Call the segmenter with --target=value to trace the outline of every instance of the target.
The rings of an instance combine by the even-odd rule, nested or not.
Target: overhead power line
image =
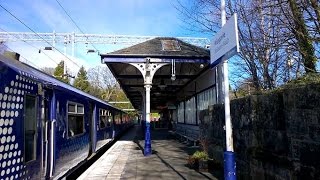
[[[40,69],[40,67],[36,65],[32,62],[26,58],[21,54],[20,53],[20,57],[21,57],[27,61],[27,64],[30,64],[38,69]],[[15,51],[11,49],[11,48],[4,44],[1,45],[3,45],[8,49],[13,52]]]
[[[36,32],[31,28],[27,25],[21,20],[17,17],[4,7],[0,4],[0,7],[3,9],[13,17],[26,27],[35,34],[48,44],[55,49],[61,54],[71,61],[72,62],[77,66],[80,68],[80,67],[77,63],[70,59],[67,55],[63,54],[60,50],[55,47],[45,39]]]
[[[14,36],[15,38],[20,40],[24,42],[30,46],[34,48],[35,48],[38,52],[39,48],[33,45],[25,40],[23,40],[19,39],[19,36]],[[44,52],[42,53],[44,54],[57,65],[58,65],[58,63],[48,55]],[[8,32],[0,27],[0,31],[1,30],[5,32],[8,33]]]
[[[66,10],[61,4],[58,0],[56,0],[56,1],[63,10],[65,13],[70,19],[79,30],[82,34],[86,36],[84,32],[83,30],[82,32],[82,30],[73,19]],[[90,43],[97,52],[99,52],[99,50],[91,43]]]

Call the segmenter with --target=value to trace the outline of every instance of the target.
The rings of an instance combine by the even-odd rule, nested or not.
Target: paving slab
[[[152,155],[145,157],[143,154],[144,139],[143,141],[143,131],[140,126],[136,125],[110,148],[78,178],[79,180],[90,179],[100,180],[109,179],[133,179],[137,180],[164,179],[168,180],[187,179],[222,179],[215,177],[212,173],[206,172],[198,172],[186,166],[188,156],[187,145],[186,145],[168,137],[168,132],[164,130],[156,131],[158,130],[153,130],[151,135],[152,141],[152,148],[153,152]]]

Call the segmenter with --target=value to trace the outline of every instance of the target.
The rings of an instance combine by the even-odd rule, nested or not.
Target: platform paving
[[[152,144],[153,154],[147,157],[143,156],[143,150],[144,142],[141,127],[136,125],[118,141],[78,178],[80,180],[88,179],[92,180],[115,179],[132,179],[142,180],[146,179],[150,180],[157,179],[163,179],[167,180],[176,179],[219,179],[211,173],[207,172],[199,172],[189,168],[186,165],[188,154],[192,149],[186,145],[175,140],[170,137],[167,131],[163,130],[152,130]]]

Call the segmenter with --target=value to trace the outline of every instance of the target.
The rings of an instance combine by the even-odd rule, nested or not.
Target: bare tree
[[[277,25],[279,24],[279,20],[274,18],[273,17],[277,10],[273,8],[273,4],[268,1],[262,0],[254,0],[250,1],[242,0],[227,0],[227,16],[230,17],[234,12],[238,12],[238,25],[240,40],[240,46],[241,50],[240,57],[237,61],[231,62],[232,70],[231,75],[238,79],[251,79],[253,86],[256,90],[274,88],[279,82],[283,81],[281,75],[280,75],[284,69],[285,59],[284,52],[284,39],[278,36],[280,29]],[[220,1],[214,0],[195,0],[192,6],[204,6],[207,8],[198,8],[192,7],[188,9],[179,1],[177,7],[183,15],[188,18],[182,19],[189,24],[195,24],[200,28],[205,28],[207,29],[200,32],[211,32],[213,35],[219,28],[220,16]],[[210,24],[205,27],[204,23]]]
[[[88,71],[88,78],[91,85],[91,91],[90,93],[99,97],[105,100],[109,100],[112,95],[115,92],[115,88],[117,85],[116,81],[109,69],[106,67],[97,66],[93,68],[90,68]]]
[[[306,72],[315,71],[314,64],[316,60],[314,54],[314,50],[319,48],[314,48],[312,42],[317,42],[319,35],[319,19],[317,15],[319,14],[319,2],[315,0],[299,0],[302,1],[308,1],[306,7],[303,7],[301,2],[295,3],[295,0],[280,0],[276,1],[266,0],[226,0],[227,17],[230,17],[236,11],[238,15],[238,24],[241,52],[237,60],[230,63],[232,70],[230,73],[235,79],[244,81],[250,80],[255,90],[266,89],[271,89],[289,80],[291,76],[291,71],[295,71],[296,75],[300,74],[302,65],[304,66]],[[195,31],[214,34],[220,29],[220,0],[193,0],[191,4],[183,4],[181,0],[177,0],[176,7],[182,15],[182,20]],[[299,28],[294,24],[296,21],[303,25],[311,24],[312,26],[305,29]],[[302,17],[294,8],[297,3],[299,9],[304,9]],[[286,13],[284,13],[284,6],[286,6]],[[310,43],[305,43],[309,40]]]
[[[313,29],[317,29],[318,24],[318,20],[316,18],[312,17],[310,22],[310,16],[312,14],[310,9],[313,9],[311,1],[307,0],[298,0],[300,1],[292,0],[288,0],[284,1],[282,0],[278,0],[277,7],[281,8],[281,13],[276,17],[282,17],[284,24],[283,28],[288,30],[290,39],[288,40],[302,56],[302,61],[306,73],[316,72],[316,66],[317,58],[315,54],[315,47],[313,43],[315,42],[318,32],[314,32]],[[317,2],[313,2],[317,4]]]
[[[42,71],[49,75],[53,76],[54,74],[55,68],[48,67],[44,67],[40,69]]]

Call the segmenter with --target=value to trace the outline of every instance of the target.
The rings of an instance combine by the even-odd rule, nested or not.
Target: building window
[[[112,120],[110,111],[103,109],[99,109],[99,127],[102,129],[106,127],[110,127],[111,126]]]
[[[195,97],[192,97],[192,98],[187,101],[186,100],[185,107],[186,105],[185,110],[187,112],[185,116],[185,120],[186,124],[196,124],[196,108]]]
[[[24,156],[25,162],[28,162],[36,159],[36,135],[37,131],[36,127],[37,117],[37,105],[36,107],[37,102],[36,97],[28,95],[26,95],[25,99],[26,99],[25,103],[24,122],[24,133],[25,137],[24,142]]]
[[[200,112],[209,108],[207,107],[216,104],[216,88],[214,87],[211,88],[198,94],[197,95],[197,109],[198,113],[197,114],[198,122],[200,122],[201,121]]]
[[[180,102],[180,104],[178,106],[178,123],[184,123],[184,110],[185,106],[184,108],[184,102]]]
[[[72,103],[74,102],[69,102],[68,105],[68,137],[72,137],[83,133],[85,132],[84,127],[84,107],[82,104]]]

